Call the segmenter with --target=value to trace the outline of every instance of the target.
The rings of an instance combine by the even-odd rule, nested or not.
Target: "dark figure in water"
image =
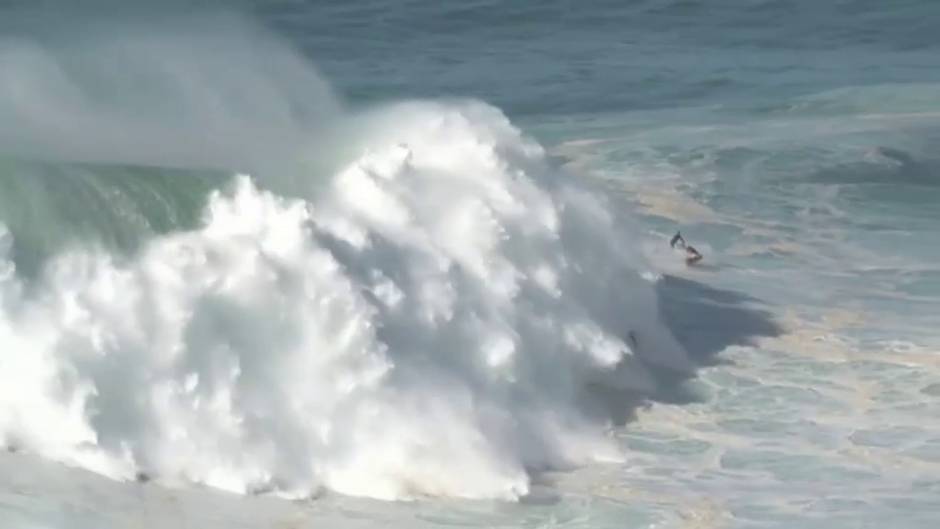
[[[686,243],[680,232],[677,232],[670,242],[671,247],[675,249],[677,245],[686,251],[686,261],[687,265],[691,265],[701,260],[703,256],[693,247],[686,244]]]

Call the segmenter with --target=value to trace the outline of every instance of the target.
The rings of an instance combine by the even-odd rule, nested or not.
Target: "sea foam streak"
[[[234,176],[227,188],[211,193],[199,228],[155,237],[128,259],[88,245],[60,251],[30,283],[17,274],[12,263],[16,234],[3,233],[3,267],[0,276],[0,443],[125,480],[142,473],[166,483],[197,483],[237,492],[271,490],[288,497],[302,497],[323,489],[390,500],[425,495],[512,499],[528,493],[531,471],[621,457],[605,432],[611,418],[589,397],[596,387],[649,392],[655,384],[650,365],[688,372],[690,365],[680,346],[658,321],[654,289],[636,271],[643,266],[633,241],[597,198],[548,166],[541,146],[522,136],[497,109],[475,102],[429,103],[413,102],[342,116],[343,133],[361,154],[328,177],[308,175],[314,191],[287,196],[270,191],[262,177]]]

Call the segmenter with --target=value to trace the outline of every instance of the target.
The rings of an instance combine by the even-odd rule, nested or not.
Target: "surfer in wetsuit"
[[[686,254],[686,258],[685,258],[687,265],[691,265],[701,260],[703,257],[695,248],[687,244],[679,231],[677,232],[670,242],[670,246],[673,248],[679,247],[685,250]]]

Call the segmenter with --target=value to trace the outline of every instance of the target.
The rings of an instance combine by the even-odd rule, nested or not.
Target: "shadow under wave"
[[[756,338],[781,336],[783,328],[768,310],[753,307],[761,301],[749,295],[731,290],[721,289],[695,281],[665,274],[655,287],[660,300],[660,314],[663,321],[686,350],[690,357],[699,367],[719,364],[716,357],[726,347],[754,345]]]
[[[595,385],[591,386],[587,398],[590,407],[598,407],[619,428],[636,419],[638,410],[654,402],[682,405],[701,402],[703,398],[685,383],[696,377],[698,369],[722,364],[719,354],[728,347],[756,345],[756,339],[780,336],[785,330],[774,318],[770,311],[756,307],[760,300],[744,293],[714,287],[697,281],[665,274],[654,286],[658,296],[660,318],[686,351],[694,366],[692,372],[680,372],[649,365],[645,365],[656,379],[655,391],[646,393]],[[637,337],[637,347],[643,348],[642,337]]]

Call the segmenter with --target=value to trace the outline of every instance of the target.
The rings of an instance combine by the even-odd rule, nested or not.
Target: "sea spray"
[[[272,489],[289,496],[306,495],[323,487],[344,493],[391,499],[422,495],[513,498],[528,492],[530,471],[620,457],[605,435],[606,420],[582,404],[582,393],[598,382],[649,391],[648,365],[687,370],[682,350],[656,321],[656,302],[649,283],[639,276],[630,237],[617,228],[599,200],[551,172],[538,145],[522,137],[495,108],[470,102],[459,104],[411,103],[385,108],[374,124],[397,115],[397,128],[366,132],[375,141],[363,156],[338,173],[315,199],[288,198],[266,191],[244,174],[210,196],[201,228],[156,237],[128,260],[91,248],[69,250],[51,260],[27,296],[15,274],[4,274],[2,331],[4,344],[0,429],[5,443],[127,480],[140,472],[170,482],[194,482],[238,492]],[[640,347],[626,338],[632,331]]]
[[[521,134],[497,108],[475,101],[403,102],[359,110],[343,109],[309,64],[268,37],[214,22],[195,32],[164,36],[145,29],[73,39],[68,46],[27,41],[0,47],[1,142],[14,156],[26,156],[81,173],[75,200],[94,197],[87,210],[161,202],[171,214],[180,195],[164,193],[142,172],[127,172],[128,186],[155,186],[138,201],[114,201],[115,188],[90,173],[113,164],[178,168],[179,186],[189,186],[187,169],[229,170],[231,176],[206,196],[201,222],[140,231],[140,243],[121,252],[93,237],[78,237],[48,251],[27,274],[14,265],[20,234],[4,230],[0,286],[0,444],[121,479],[152,478],[167,484],[200,484],[240,493],[267,491],[300,498],[323,490],[392,500],[422,495],[514,499],[528,493],[533,472],[622,457],[607,431],[617,412],[633,404],[625,398],[656,391],[658,368],[687,374],[692,369],[680,346],[658,321],[657,301],[629,224],[575,178],[552,167],[540,145]],[[157,79],[142,92],[128,95],[125,84]],[[99,216],[104,234],[121,214]]]

